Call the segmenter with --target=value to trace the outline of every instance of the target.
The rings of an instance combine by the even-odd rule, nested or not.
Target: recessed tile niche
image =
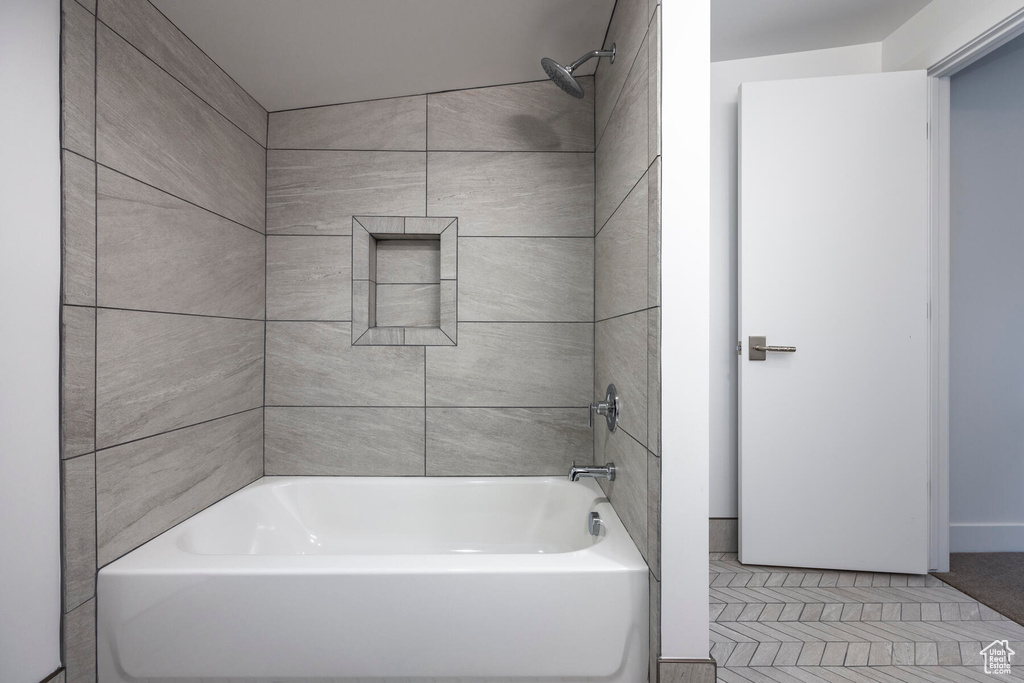
[[[454,217],[412,217],[354,216],[352,232],[352,345],[456,345],[457,260],[458,222]]]

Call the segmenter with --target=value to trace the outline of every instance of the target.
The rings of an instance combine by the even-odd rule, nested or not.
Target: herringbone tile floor
[[[912,682],[945,683],[968,681],[1024,680],[1024,628],[931,576],[852,572],[795,570],[786,568],[741,565],[733,553],[713,553],[710,557],[710,582],[712,655],[718,663],[718,680],[729,682]],[[1017,657],[1011,660],[1011,676],[985,675],[981,649],[995,640],[1008,640]]]

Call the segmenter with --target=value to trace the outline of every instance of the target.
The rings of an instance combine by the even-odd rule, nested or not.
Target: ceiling
[[[268,0],[152,0],[159,9],[269,111],[543,79],[540,58],[546,55],[564,64],[602,45],[615,0]],[[593,74],[596,59],[580,68],[579,75]]]
[[[719,61],[878,42],[885,38],[928,4],[931,0],[712,0],[712,61]]]

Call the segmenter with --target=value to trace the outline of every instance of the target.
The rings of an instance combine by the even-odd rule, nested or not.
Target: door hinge
[[[736,346],[737,355],[742,355],[742,341],[737,341]]]

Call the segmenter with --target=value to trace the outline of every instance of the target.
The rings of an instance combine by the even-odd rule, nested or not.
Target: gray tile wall
[[[619,475],[614,483],[605,483],[605,491],[651,569],[651,681],[656,680],[660,640],[655,612],[660,600],[661,413],[660,408],[660,257],[660,5],[654,0],[620,0],[616,5],[606,38],[605,49],[616,43],[617,54],[614,65],[602,58],[596,70],[595,257],[595,375],[594,395],[604,396],[606,384],[615,383],[623,403],[620,429],[613,434],[601,429],[595,434],[595,463],[616,462]]]
[[[586,422],[593,383],[594,163],[593,78],[582,79],[591,96],[575,101],[547,81],[270,113],[267,189],[268,228],[268,315],[266,381],[267,474],[434,475],[506,475],[563,474],[572,460],[590,461],[593,441]],[[346,277],[352,250],[351,217],[356,216],[458,217],[458,264],[421,260],[429,269],[413,274],[406,252],[416,246],[391,241],[392,252],[377,258],[376,323],[407,324],[411,318],[400,304],[423,292],[436,302],[436,292],[397,291],[450,277],[446,269],[458,269],[457,302],[442,295],[442,307],[457,306],[457,330],[446,330],[458,346],[352,346]],[[405,220],[407,234],[423,221]],[[389,278],[389,268],[404,274]]]
[[[573,101],[547,81],[267,114],[148,2],[63,0],[63,350],[62,354],[65,557],[65,658],[68,680],[95,681],[95,570],[262,474],[499,475],[563,474],[570,461],[615,459],[621,476],[608,493],[650,565],[656,603],[660,499],[659,320],[660,293],[657,6],[633,0],[618,5],[607,40],[619,42],[619,59],[582,81],[589,97]],[[351,216],[459,216],[459,294],[442,295],[442,306],[457,308],[457,347],[363,347],[351,345]],[[609,379],[619,384],[628,406],[620,433],[596,440],[586,422],[586,406]]]
[[[62,488],[64,540],[64,661],[67,681],[95,682],[95,576],[98,568],[263,474],[264,325],[266,112],[146,0],[62,0],[62,261]]]

